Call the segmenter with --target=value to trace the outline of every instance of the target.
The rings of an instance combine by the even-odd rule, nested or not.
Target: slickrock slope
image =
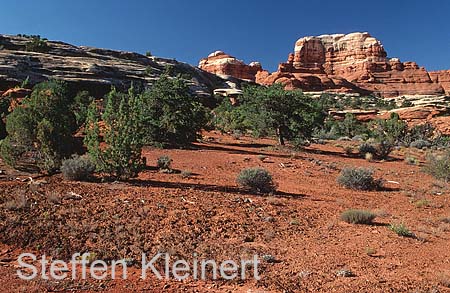
[[[146,86],[155,81],[169,66],[173,75],[180,73],[188,79],[191,86],[191,90],[199,96],[210,96],[215,88],[229,87],[224,80],[213,74],[208,73],[190,65],[173,60],[155,57],[149,57],[136,53],[102,49],[80,46],[80,47],[60,42],[47,41],[48,50],[43,53],[26,51],[26,45],[32,39],[24,37],[0,35],[0,91],[4,91],[17,85],[28,78],[31,85],[52,78],[65,80],[76,90],[89,90],[93,95],[101,96],[110,90],[112,85],[118,88],[125,88],[133,82],[135,86]]]
[[[295,44],[294,53],[289,54],[287,62],[280,64],[278,70],[271,74],[263,70],[259,64],[254,68],[241,62],[233,67],[226,62],[217,62],[212,66],[207,66],[209,59],[219,60],[237,60],[225,54],[217,56],[213,54],[200,62],[200,68],[210,72],[233,76],[237,78],[254,79],[257,83],[264,84],[283,83],[287,89],[301,89],[307,91],[321,91],[354,92],[364,94],[374,93],[386,97],[395,97],[405,95],[424,95],[437,96],[442,95],[449,91],[450,85],[450,71],[445,71],[429,73],[423,67],[419,67],[415,62],[402,62],[396,58],[389,58],[381,42],[367,33],[352,33],[346,35],[342,34],[326,35],[300,38]],[[225,59],[220,59],[221,56],[227,56]]]
[[[247,65],[242,61],[221,51],[217,51],[212,53],[206,58],[202,59],[199,63],[199,68],[208,72],[213,73],[220,76],[226,77],[230,76],[241,79],[246,80],[255,81],[255,77],[257,73],[263,70],[259,62],[252,62]]]

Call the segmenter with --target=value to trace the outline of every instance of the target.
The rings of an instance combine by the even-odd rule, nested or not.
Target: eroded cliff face
[[[255,81],[257,72],[263,71],[260,62],[253,62],[249,64],[245,64],[243,61],[236,59],[236,58],[221,51],[217,51],[212,53],[206,58],[200,60],[199,64],[199,68],[208,72],[224,77],[230,76],[244,80]]]
[[[289,55],[287,61],[280,64],[277,71],[271,74],[263,70],[261,66],[252,67],[243,63],[242,61],[236,62],[236,58],[229,56],[222,52],[218,55],[213,54],[200,62],[200,68],[210,72],[253,80],[258,83],[267,85],[279,82],[284,84],[287,89],[301,89],[307,91],[321,91],[354,92],[365,94],[378,94],[385,97],[393,97],[405,95],[429,95],[436,96],[445,94],[450,85],[450,75],[448,71],[429,73],[423,67],[419,67],[415,62],[403,62],[395,58],[387,58],[387,54],[381,42],[367,33],[352,33],[346,35],[342,34],[326,35],[300,38],[295,44],[294,52]],[[209,58],[217,63],[210,62],[208,67]]]

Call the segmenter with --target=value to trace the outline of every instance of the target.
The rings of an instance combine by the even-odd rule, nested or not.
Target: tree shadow
[[[308,195],[292,193],[280,191],[275,191],[274,193],[270,194],[255,193],[235,186],[223,186],[211,184],[201,184],[181,182],[172,182],[152,180],[131,179],[127,182],[134,186],[141,187],[157,187],[179,189],[187,189],[204,191],[217,192],[229,193],[245,195],[253,195],[266,196],[268,195],[280,197],[295,198],[299,199],[307,196]]]

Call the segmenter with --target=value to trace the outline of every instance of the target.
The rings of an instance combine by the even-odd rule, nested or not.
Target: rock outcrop
[[[438,71],[430,72],[430,75],[433,82],[440,84],[443,88],[445,90],[446,94],[450,95],[450,70],[445,71],[445,70],[441,71]]]
[[[263,71],[261,64],[258,62],[251,62],[250,64],[246,64],[242,61],[237,59],[236,58],[221,51],[217,51],[212,53],[206,58],[200,60],[199,64],[199,68],[208,72],[227,78],[230,76],[240,79],[254,82],[256,78],[256,73]]]
[[[211,97],[215,88],[226,88],[230,87],[222,78],[185,63],[174,60],[155,57],[148,57],[137,53],[117,51],[72,45],[60,42],[48,41],[44,52],[31,52],[26,50],[27,44],[32,40],[28,37],[0,35],[0,91],[5,91],[21,84],[27,78],[30,86],[51,78],[62,79],[68,83],[69,87],[77,91],[82,90],[88,90],[94,95],[100,97],[110,90],[112,85],[119,89],[128,88],[132,82],[136,86],[149,86],[164,72],[169,69],[172,75],[180,74],[189,82],[192,92],[201,97]]]
[[[300,38],[295,44],[294,52],[289,54],[287,62],[280,64],[277,71],[270,74],[262,69],[260,65],[253,67],[219,51],[200,61],[200,68],[210,72],[256,81],[257,83],[269,85],[275,83],[283,83],[287,89],[301,89],[307,91],[329,91],[346,93],[375,94],[385,97],[395,97],[407,95],[439,96],[449,92],[450,84],[450,71],[427,72],[424,67],[420,67],[414,62],[402,62],[396,58],[389,58],[381,42],[367,33],[352,33],[346,35],[342,34],[326,35]]]

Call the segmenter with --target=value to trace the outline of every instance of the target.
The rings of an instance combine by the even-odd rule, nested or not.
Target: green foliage
[[[377,152],[378,156],[384,159],[388,156],[395,146],[401,142],[405,137],[407,133],[408,129],[406,122],[402,121],[397,113],[391,113],[390,119],[384,120],[380,119],[372,122],[371,125],[372,135],[378,143]]]
[[[0,140],[4,139],[5,138],[7,134],[6,129],[6,125],[4,120],[9,113],[9,109],[11,101],[10,98],[4,97],[2,98],[0,98]]]
[[[237,178],[237,183],[242,186],[249,189],[254,192],[266,193],[270,193],[275,191],[275,185],[273,181],[272,177],[268,171],[262,168],[249,168],[241,171]]]
[[[8,135],[7,139],[2,144],[1,154],[7,163],[14,167],[19,167],[18,164],[22,156],[31,157],[40,170],[51,173],[57,170],[61,164],[61,160],[72,152],[72,133],[75,128],[75,122],[69,108],[70,102],[67,93],[65,82],[53,80],[51,81],[42,83],[35,86],[30,98],[25,100],[22,107],[15,108],[13,112],[7,116],[6,123],[6,128]]]
[[[162,75],[159,80],[155,82],[151,89],[143,94],[143,116],[142,127],[146,130],[144,141],[147,144],[152,144],[166,146],[170,145],[175,146],[181,146],[186,145],[196,140],[199,132],[206,124],[208,120],[206,108],[199,102],[196,97],[190,94],[188,86],[184,80],[179,77],[173,78],[166,75]]]
[[[450,150],[445,153],[440,155],[428,154],[427,157],[427,162],[424,168],[425,171],[430,174],[434,177],[440,180],[447,182],[450,180]]]
[[[95,164],[98,171],[109,173],[112,177],[123,180],[136,176],[145,166],[143,158],[141,156],[143,131],[142,124],[142,113],[143,105],[142,96],[135,93],[132,87],[127,94],[117,92],[114,88],[106,97],[106,106],[103,114],[101,117],[105,126],[104,133],[104,139],[105,147],[100,147],[100,134],[98,124],[98,117],[97,108],[94,101],[90,104],[87,115],[85,145],[87,146],[89,155]]]
[[[95,165],[88,156],[81,156],[75,155],[71,157],[73,158],[67,159],[62,161],[61,171],[63,176],[66,180],[77,181],[87,180],[92,175],[95,170],[96,166]]]
[[[342,220],[348,223],[355,224],[372,224],[372,223],[376,216],[377,215],[371,212],[372,211],[362,210],[351,209],[344,211],[341,215],[341,220]]]
[[[364,156],[368,153],[375,155],[377,151],[376,152],[376,148],[372,145],[368,143],[364,142],[359,147],[359,153]]]
[[[394,232],[398,235],[404,237],[414,237],[414,234],[403,224],[390,224],[389,229]]]
[[[263,136],[276,134],[281,145],[285,144],[285,139],[292,141],[296,145],[302,143],[305,139],[310,138],[314,129],[322,124],[325,116],[324,112],[319,102],[297,90],[291,91],[284,90],[282,85],[277,84],[268,87],[256,86],[248,86],[244,87],[243,94],[239,99],[239,105],[233,106],[226,100],[215,111],[217,117],[216,124],[220,129],[235,130],[251,130],[255,136]]]
[[[171,166],[172,160],[169,156],[165,155],[164,156],[160,156],[157,160],[157,167],[161,170],[171,170]]]
[[[145,55],[148,57],[151,57],[152,55],[153,54],[149,51],[146,51]]]
[[[85,122],[87,117],[88,108],[90,104],[94,101],[94,98],[86,91],[81,91],[75,96],[71,109],[75,116],[77,127],[78,128],[82,126]]]
[[[44,53],[48,52],[50,48],[47,43],[47,39],[43,39],[38,35],[34,36],[30,36],[31,40],[26,43],[25,46],[26,51],[37,52]]]
[[[403,140],[403,143],[410,146],[414,141],[431,141],[433,137],[435,132],[435,128],[431,123],[427,122],[426,123],[418,125],[416,125],[409,129]]]
[[[341,173],[337,179],[337,182],[341,185],[347,188],[358,190],[373,190],[380,189],[382,185],[381,180],[375,180],[373,177],[373,170],[360,167],[361,168],[347,167],[342,170]]]

